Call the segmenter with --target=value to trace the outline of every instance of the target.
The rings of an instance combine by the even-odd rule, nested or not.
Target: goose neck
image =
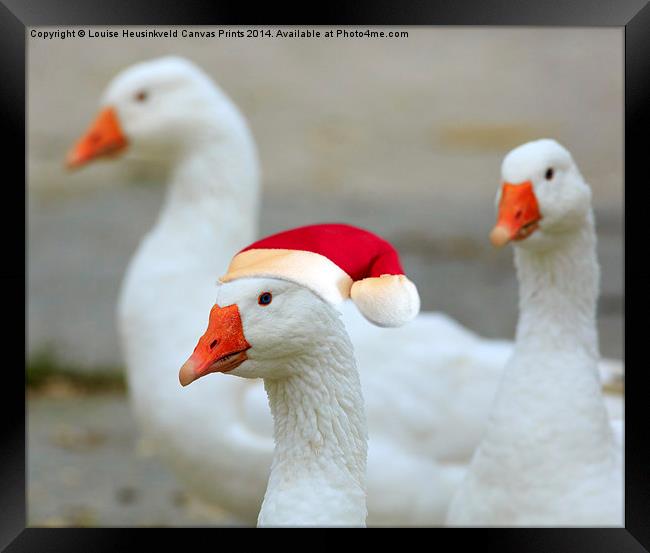
[[[226,141],[214,138],[188,148],[172,169],[167,201],[169,207],[180,209],[190,206],[195,209],[211,210],[216,203],[221,207],[218,215],[225,209],[238,207],[242,208],[248,206],[256,208],[259,191],[259,172],[257,156],[251,137],[232,137]],[[213,217],[218,213],[211,212]]]
[[[291,377],[264,380],[274,421],[276,447],[274,457],[273,470],[288,466],[292,471],[298,466],[308,466],[310,470],[335,467],[339,470],[350,474],[358,485],[364,485],[365,476],[367,440],[366,424],[361,386],[352,348],[349,339],[337,344],[331,337],[325,337],[324,342],[316,348],[317,354],[305,359],[293,359],[289,361]]]
[[[601,396],[601,385],[597,370],[598,348],[595,316],[599,273],[596,257],[593,220],[591,214],[585,226],[552,251],[533,251],[517,247],[515,257],[520,284],[520,315],[514,352],[506,367],[492,412],[484,446],[486,450],[502,447],[505,452],[515,443],[521,444],[521,452],[503,465],[502,470],[540,470],[555,455],[564,457],[564,476],[553,476],[558,481],[598,459],[607,464],[612,458],[611,446],[613,438],[606,409]]]
[[[361,387],[351,344],[342,324],[338,320],[338,330],[324,336],[320,344],[313,344],[313,354],[301,359],[293,357],[286,364],[288,377],[273,379],[268,378],[264,381],[274,421],[275,450],[267,489],[258,520],[258,525],[342,525],[363,526],[367,516],[365,482],[367,447],[367,429]]]
[[[517,347],[526,346],[532,349],[547,349],[573,351],[579,349],[590,357],[597,358],[598,352],[596,322],[596,305],[599,283],[599,267],[596,256],[596,240],[592,213],[590,212],[584,225],[576,231],[568,235],[559,246],[541,251],[519,247],[515,248],[515,263],[520,286],[519,291],[519,318],[517,328]]]

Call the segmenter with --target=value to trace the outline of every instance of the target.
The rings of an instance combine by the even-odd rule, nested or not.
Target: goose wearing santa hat
[[[404,275],[397,252],[388,242],[365,230],[343,224],[321,224],[289,230],[255,242],[234,257],[217,291],[217,302],[211,309],[208,328],[178,375],[183,387],[211,373],[220,372],[247,378],[263,378],[274,420],[275,449],[268,485],[258,518],[259,526],[331,525],[364,526],[366,521],[366,467],[367,431],[362,392],[353,349],[336,305],[350,298],[367,319],[377,325],[394,327],[404,325],[418,314],[420,303],[416,286]]]
[[[195,495],[249,522],[257,515],[266,484],[273,451],[272,424],[265,392],[259,380],[213,379],[180,393],[175,376],[203,327],[206,307],[214,301],[215,277],[226,269],[233,253],[256,238],[259,195],[259,167],[254,140],[241,113],[220,87],[198,66],[180,57],[165,57],[133,65],[116,76],[103,94],[99,116],[68,154],[67,165],[77,168],[98,159],[128,155],[168,169],[168,187],[161,211],[132,258],[121,288],[117,317],[131,400],[140,427],[181,481]],[[375,289],[411,298],[412,290],[395,275],[395,268],[378,266],[370,279],[350,284],[350,293],[361,309],[348,300],[340,306],[358,361],[370,432],[368,472],[368,521],[372,524],[442,524],[449,498],[482,434],[487,413],[512,343],[482,339],[442,313],[425,313],[401,327],[383,328],[368,324],[361,313],[388,326],[406,317],[405,307],[393,306],[387,313],[368,292]],[[187,426],[187,420],[210,420],[210,424]]]

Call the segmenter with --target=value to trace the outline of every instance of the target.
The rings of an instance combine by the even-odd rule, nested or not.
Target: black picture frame
[[[97,0],[0,0],[0,102],[5,145],[1,151],[7,180],[3,187],[5,198],[2,221],[4,262],[0,274],[5,306],[4,351],[18,352],[17,343],[26,343],[25,305],[19,306],[21,289],[26,299],[26,189],[20,186],[26,180],[26,132],[26,53],[27,27],[45,25],[180,25],[295,24],[307,21],[306,6],[281,6],[274,3],[256,5],[190,0],[179,2],[148,0],[109,2]],[[478,2],[467,0],[401,3],[380,0],[374,1],[323,4],[319,24],[374,25],[446,25],[622,27],[625,33],[625,180],[642,188],[649,186],[647,172],[642,170],[648,146],[650,78],[650,7],[647,0],[552,0],[494,0]],[[478,538],[480,547],[503,552],[633,552],[650,550],[650,456],[644,440],[649,410],[644,385],[646,368],[633,363],[626,368],[625,528],[505,529],[449,529],[455,548],[463,549]],[[26,528],[25,379],[10,355],[3,370],[3,414],[0,418],[0,549],[10,552],[71,551],[122,551],[140,547],[152,548],[151,534],[132,529],[56,529]],[[625,235],[632,236],[628,222],[647,219],[641,212],[643,203],[626,202]],[[219,548],[220,544],[203,538],[191,550]],[[24,216],[22,236],[12,216]],[[171,548],[178,534],[167,531],[165,538]],[[627,291],[624,314],[633,321]],[[187,534],[182,534],[183,545],[187,548]],[[631,187],[625,187],[625,201]]]

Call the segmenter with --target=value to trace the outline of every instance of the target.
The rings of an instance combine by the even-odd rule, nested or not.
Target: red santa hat
[[[294,282],[309,289],[328,302],[335,304],[351,298],[364,317],[378,326],[391,327],[399,326],[413,319],[419,313],[420,301],[416,286],[404,275],[397,251],[389,242],[370,232],[353,226],[341,224],[318,224],[293,229],[275,234],[258,241],[239,252],[232,260],[226,274],[219,279],[222,283],[245,277],[261,277],[278,278]]]

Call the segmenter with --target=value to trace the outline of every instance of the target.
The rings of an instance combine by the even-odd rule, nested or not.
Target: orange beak
[[[126,147],[127,141],[122,131],[115,111],[111,106],[102,110],[86,132],[68,153],[66,159],[66,166],[69,168],[77,168],[98,157],[105,156],[116,153]]]
[[[525,239],[538,228],[538,223],[542,218],[531,180],[519,184],[503,183],[502,193],[498,209],[497,222],[490,234],[490,240],[494,246],[501,247],[512,240],[516,241]]]
[[[208,328],[199,341],[192,354],[179,371],[179,380],[182,386],[186,386],[195,380],[210,373],[231,371],[248,359],[246,351],[251,347],[244,336],[242,323],[239,311],[236,305],[221,307],[215,304],[210,311]]]

